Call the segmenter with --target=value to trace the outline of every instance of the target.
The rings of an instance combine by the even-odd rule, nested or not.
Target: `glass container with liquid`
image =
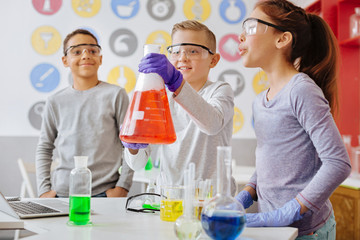
[[[69,196],[69,218],[68,225],[91,225],[91,207],[90,209],[91,195],[92,175],[90,170],[87,167],[88,156],[74,156],[75,164],[75,168],[71,171],[70,175]]]
[[[210,238],[215,239],[236,239],[242,232],[245,227],[246,221],[244,208],[236,199],[232,197],[230,192],[231,184],[231,147],[217,146],[217,195],[205,205],[201,214],[201,221],[203,229]]]
[[[184,210],[184,214],[177,219],[174,227],[175,233],[178,239],[183,240],[194,240],[199,239],[202,231],[201,221],[194,215],[194,206],[195,184],[194,186],[195,178],[195,164],[190,162],[189,169],[184,170],[184,181],[185,195]]]
[[[140,73],[137,81],[132,99],[128,109],[121,129],[120,136],[121,140],[130,143],[169,144],[175,142],[176,136],[173,124],[164,82],[160,75],[153,73]],[[160,53],[160,45],[155,45],[149,44],[144,46],[144,56],[149,53]]]
[[[184,192],[184,188],[183,186],[173,185],[165,185],[161,186],[161,192],[160,213],[160,219],[164,221],[168,221],[173,222],[177,220],[177,218],[183,214],[183,206]]]

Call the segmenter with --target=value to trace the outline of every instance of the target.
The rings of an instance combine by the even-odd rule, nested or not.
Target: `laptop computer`
[[[0,211],[5,213],[16,218],[24,219],[29,218],[47,217],[58,216],[65,216],[69,214],[69,204],[66,202],[59,199],[42,199],[24,200],[26,201],[18,200],[7,200],[0,191]]]

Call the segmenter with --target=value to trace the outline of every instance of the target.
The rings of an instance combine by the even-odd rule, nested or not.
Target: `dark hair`
[[[303,9],[286,0],[264,0],[256,3],[255,8],[258,7],[273,20],[276,24],[292,33],[293,39],[293,47],[290,56],[290,60],[300,72],[303,72],[310,76],[322,90],[330,105],[332,114],[337,113],[338,107],[338,95],[337,82],[339,67],[339,52],[337,40],[328,24],[320,17],[314,14],[308,13]]]
[[[205,25],[195,20],[185,20],[174,25],[172,29],[171,36],[173,36],[175,32],[182,30],[200,31],[204,31],[205,32],[207,37],[207,41],[209,45],[207,47],[211,49],[215,54],[216,50],[216,38],[213,32]]]
[[[78,34],[88,35],[92,37],[96,42],[96,44],[98,44],[98,40],[97,39],[90,31],[83,29],[77,29],[67,35],[63,42],[63,54],[66,55],[65,51],[67,46],[68,41],[74,36]]]

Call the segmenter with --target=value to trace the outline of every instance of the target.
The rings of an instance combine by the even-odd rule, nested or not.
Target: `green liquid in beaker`
[[[91,197],[89,196],[70,196],[69,199],[70,206],[69,219],[69,224],[72,225],[86,225],[91,224],[90,220],[91,212],[90,205]]]

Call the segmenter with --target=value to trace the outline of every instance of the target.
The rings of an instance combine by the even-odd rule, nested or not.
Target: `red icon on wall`
[[[32,0],[32,3],[35,9],[40,13],[46,15],[50,15],[54,14],[61,8],[62,4],[62,0]]]

